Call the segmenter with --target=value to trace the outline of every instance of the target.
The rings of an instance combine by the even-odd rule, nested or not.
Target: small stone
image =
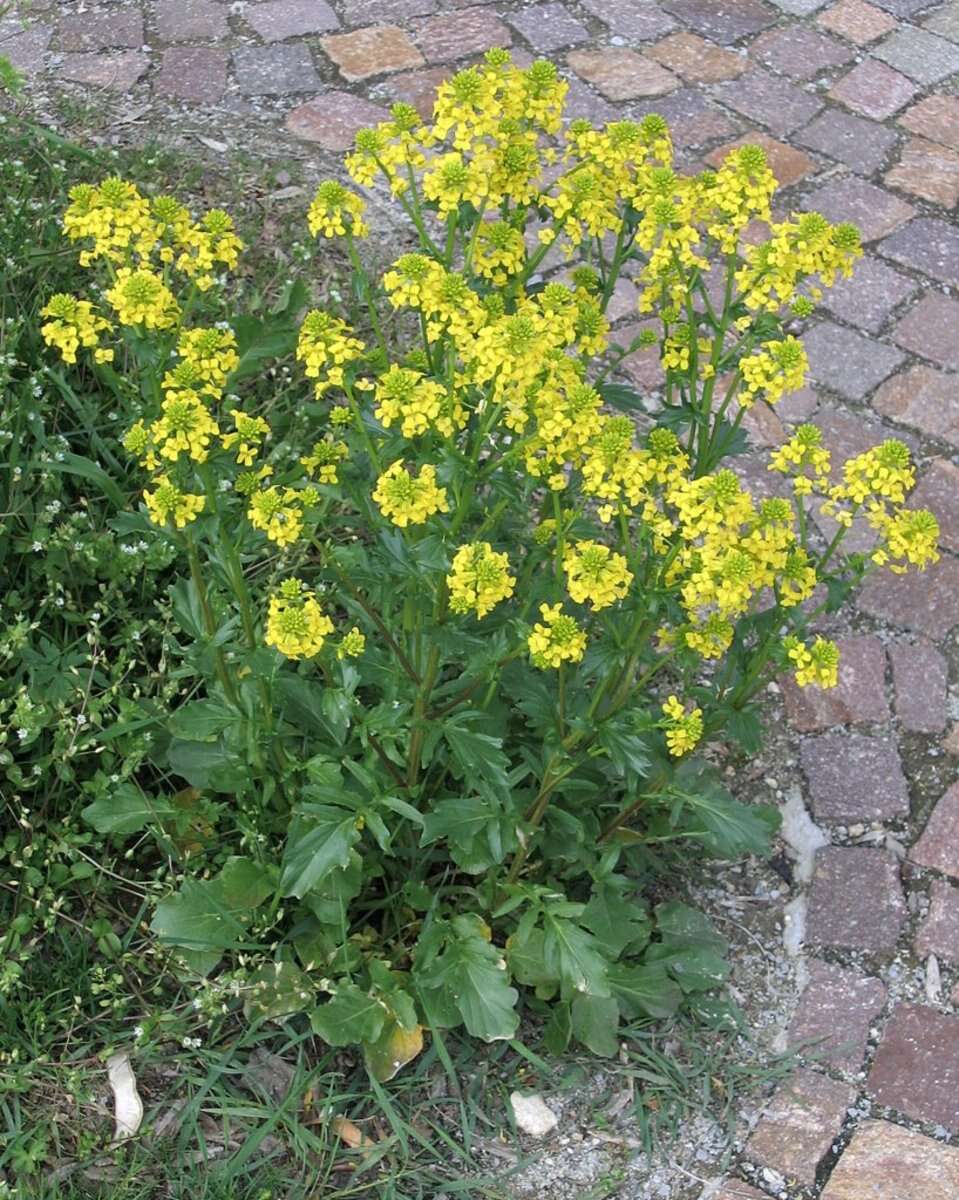
[[[922,571],[911,570],[904,575],[896,575],[888,571],[880,571],[868,577],[859,595],[858,606],[863,613],[882,619],[895,626],[922,633],[936,641],[941,640],[959,621],[959,561],[944,555],[939,561]]]
[[[757,145],[763,149],[766,154],[768,164],[781,187],[787,187],[803,178],[816,168],[814,162],[802,151],[777,140],[764,133],[756,132],[738,138],[712,151],[705,160],[709,165],[718,168],[728,154],[744,145]]]
[[[454,13],[441,13],[417,24],[415,30],[415,39],[429,62],[445,62],[482,52],[495,47],[508,47],[513,39],[509,27],[493,13],[485,9],[473,7]],[[402,63],[407,67],[414,64]]]
[[[843,0],[830,8],[817,19],[819,25],[850,40],[857,45],[862,46],[891,31],[896,27],[896,22],[889,14],[862,0]]]
[[[850,1143],[833,1169],[820,1200],[953,1200],[959,1193],[959,1150],[889,1122],[869,1120],[862,1123],[855,1131]]]
[[[557,1127],[558,1117],[539,1095],[525,1096],[515,1090],[510,1096],[510,1103],[518,1129],[534,1138],[541,1138]]]
[[[901,346],[941,366],[959,370],[959,301],[937,292],[928,292],[897,324],[892,333],[893,339]]]
[[[853,59],[853,52],[841,43],[812,29],[799,25],[791,25],[767,31],[754,40],[749,49],[750,56],[776,71],[797,80],[809,79],[826,69],[844,65]]]
[[[145,74],[149,66],[148,56],[144,52],[131,50],[114,53],[80,53],[63,55],[58,68],[58,75],[63,79],[120,92],[127,91]]]
[[[308,47],[303,44],[275,44],[266,47],[254,46],[238,47],[233,53],[233,65],[240,91],[245,95],[283,95],[299,92],[318,91],[321,85]]]
[[[832,222],[851,221],[860,229],[864,241],[868,242],[888,235],[915,215],[915,209],[909,204],[885,190],[854,176],[848,176],[829,182],[808,196],[806,208],[819,212]]]
[[[959,153],[935,142],[916,137],[908,140],[902,150],[900,160],[885,176],[885,182],[946,208],[953,208],[959,200]]]
[[[662,0],[662,5],[682,23],[704,36],[725,45],[730,44],[749,34],[757,33],[775,23],[776,17],[775,12],[758,0],[725,0],[722,4],[715,0]]]
[[[837,392],[846,399],[861,400],[899,366],[904,360],[903,354],[892,347],[830,322],[822,321],[810,329],[803,338],[808,357],[810,377]]]
[[[60,19],[57,31],[57,49],[69,52],[97,51],[113,48],[129,48],[140,49],[145,42],[142,12],[137,9],[121,9],[103,13],[69,14]]]
[[[321,46],[337,66],[345,79],[354,83],[378,74],[423,65],[424,58],[405,32],[397,26],[377,25],[342,34],[331,35],[321,39]]]
[[[579,76],[595,86],[611,100],[626,100],[665,94],[679,86],[679,80],[657,63],[629,49],[611,48],[599,51],[574,51],[568,55],[568,63]]]
[[[926,97],[910,108],[899,118],[899,123],[914,133],[948,147],[959,152],[959,97],[947,95],[934,95]]]
[[[896,642],[888,648],[893,674],[896,713],[904,728],[912,732],[937,733],[945,729],[947,718],[947,700],[948,668],[945,658],[934,646],[926,642]],[[915,494],[910,500],[910,507],[926,506],[926,500],[917,500]]]
[[[551,2],[534,5],[511,14],[506,19],[538,53],[546,53],[589,40],[590,36],[585,26],[579,21],[560,3]]]
[[[158,37],[164,42],[209,41],[224,39],[228,36],[228,5],[211,0],[157,0],[155,8],[155,18]]]
[[[818,1166],[840,1131],[847,1109],[854,1102],[855,1094],[851,1087],[807,1069],[798,1069],[791,1078],[780,1084],[745,1147],[745,1154],[759,1165],[770,1167],[785,1176],[810,1185],[814,1183]]]
[[[861,174],[869,175],[885,163],[897,141],[895,133],[879,124],[831,107],[795,137],[801,144],[838,160]]]
[[[876,120],[883,120],[904,106],[917,92],[916,86],[910,79],[873,58],[867,58],[838,81],[828,93],[829,97],[839,101],[854,111]]]
[[[959,783],[955,783],[938,801],[921,835],[909,853],[910,860],[917,865],[937,870],[959,880]]]
[[[886,381],[872,398],[872,406],[881,415],[914,427],[931,436],[941,438],[959,448],[959,391],[956,387],[955,378],[923,365],[916,365]]]
[[[944,881],[934,880],[931,887],[929,911],[917,934],[916,945],[917,954],[923,958],[933,954],[959,964],[959,889]]]
[[[351,148],[358,130],[387,119],[388,114],[386,110],[362,98],[343,91],[330,91],[321,94],[314,99],[293,109],[286,118],[286,129],[303,140],[316,143],[329,151],[342,152]]]
[[[837,687],[829,689],[820,689],[812,686],[800,688],[791,675],[780,679],[788,720],[798,732],[810,732],[841,724],[887,721],[891,715],[885,695],[885,654],[882,644],[876,637],[861,635],[837,640],[840,656]]]
[[[266,0],[266,2],[248,5],[244,11],[244,18],[265,42],[272,42],[317,33],[323,33],[339,28],[339,22],[335,13],[326,0]]]
[[[819,113],[823,106],[819,99],[784,79],[777,77],[762,69],[754,68],[737,79],[715,86],[715,96],[725,104],[749,119],[767,127],[778,137],[785,137],[804,125]]]
[[[817,851],[813,879],[809,890],[806,933],[808,942],[818,946],[887,953],[894,949],[906,917],[906,911],[896,858],[888,851],[866,847],[829,847]]]
[[[856,263],[852,278],[839,278],[833,287],[825,289],[820,305],[834,315],[871,333],[878,333],[892,310],[916,293],[918,286],[912,279],[896,271],[874,257],[866,256]]]
[[[226,88],[228,55],[225,50],[214,47],[179,47],[164,50],[160,70],[154,82],[154,90],[158,94],[199,104],[214,105],[221,99]]]
[[[950,222],[936,218],[917,217],[882,242],[880,249],[883,254],[909,267],[923,272],[951,286],[959,286],[959,227]]]
[[[697,36],[693,33],[674,33],[649,49],[647,54],[688,81],[700,83],[714,83],[738,77],[746,70],[749,64],[746,58]]]
[[[801,996],[788,1032],[788,1044],[791,1049],[799,1049],[805,1055],[851,1073],[859,1071],[864,1058],[872,1024],[882,1011],[886,1000],[886,988],[880,979],[862,975],[854,969],[814,959],[809,962],[809,981]]]
[[[902,1004],[894,1010],[877,1050],[867,1086],[875,1100],[917,1120],[935,1122],[954,1132],[959,1132],[959,1017],[945,1015],[928,1006]]]
[[[404,72],[392,76],[377,87],[391,103],[397,101],[411,104],[426,122],[431,119],[439,85],[449,78],[449,71],[442,66],[414,71]]]
[[[656,38],[675,29],[677,23],[661,9],[658,4],[643,0],[582,0],[582,7],[603,22],[613,35],[632,41],[644,41]]]
[[[825,823],[847,823],[851,821],[889,821],[909,814],[909,795],[898,752],[892,740],[858,734],[827,733],[803,742],[800,753],[801,763],[807,778],[813,811],[817,821]]]
[[[959,71],[959,45],[929,32],[904,24],[893,34],[873,49],[872,53],[895,69],[925,85],[932,85]]]
[[[959,722],[956,722],[946,737],[942,740],[942,747],[945,752],[955,757],[959,757]]]

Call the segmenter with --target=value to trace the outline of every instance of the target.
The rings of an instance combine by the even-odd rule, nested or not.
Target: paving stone
[[[947,95],[933,95],[924,98],[907,110],[899,119],[899,123],[914,133],[959,151],[959,97]]]
[[[158,94],[194,103],[212,105],[219,101],[226,89],[228,54],[226,50],[216,47],[177,47],[164,50],[159,73],[154,81],[154,91]]]
[[[764,32],[751,43],[749,50],[750,56],[776,71],[798,80],[810,79],[825,69],[845,65],[854,57],[853,51],[843,44],[812,29],[799,25],[790,25]]]
[[[815,164],[804,152],[777,140],[763,133],[756,132],[743,136],[712,151],[704,160],[710,165],[718,168],[729,153],[746,144],[758,145],[765,151],[769,165],[780,186],[787,187],[797,182],[815,169]]]
[[[909,25],[903,25],[871,51],[875,56],[906,75],[925,85],[932,85],[959,71],[959,45],[935,34]]]
[[[820,100],[791,83],[757,67],[737,79],[717,86],[713,92],[720,101],[751,120],[770,129],[778,137],[785,137],[813,118],[824,107]]]
[[[647,41],[661,36],[676,28],[676,23],[658,4],[649,0],[581,0],[581,6],[604,23],[613,35],[634,41]]]
[[[954,376],[947,375],[924,365],[916,365],[886,381],[872,398],[872,406],[881,415],[914,427],[931,436],[941,438],[959,448],[959,393]]]
[[[779,1086],[745,1146],[745,1155],[761,1166],[769,1168],[784,1176],[808,1184],[814,1183],[819,1162],[829,1150],[843,1123],[847,1109],[856,1098],[852,1087],[802,1067]]]
[[[806,939],[812,945],[885,953],[894,949],[906,917],[906,911],[896,858],[888,851],[867,847],[841,847],[829,846],[817,852],[813,879],[808,893]]]
[[[959,880],[959,783],[952,786],[938,801],[921,835],[909,853],[910,860],[918,865],[933,868]]]
[[[894,1010],[878,1047],[866,1087],[876,1100],[914,1119],[935,1122],[954,1132],[959,1132],[959,1016],[947,1016],[928,1006],[902,1004]]]
[[[657,63],[630,49],[610,48],[609,49],[572,51],[568,56],[568,63],[579,76],[595,86],[611,100],[626,100],[665,94],[679,87],[679,79]]]
[[[758,0],[722,0],[722,4],[714,0],[663,0],[663,6],[684,24],[704,36],[725,45],[730,44],[749,34],[755,34],[775,23],[776,12]]]
[[[424,120],[431,119],[437,89],[442,82],[449,78],[449,70],[444,67],[435,67],[399,73],[373,86],[389,103],[400,101],[410,104],[416,109]]]
[[[738,128],[723,111],[709,103],[698,89],[683,88],[656,100],[656,109],[669,123],[674,145],[678,147],[698,147],[716,139],[730,137]]]
[[[352,82],[363,80],[375,75],[423,65],[423,56],[410,39],[409,35],[397,26],[379,25],[359,29],[348,33],[331,35],[321,39],[320,45],[337,66],[345,79]]]
[[[863,46],[896,28],[896,21],[887,13],[863,0],[841,0],[817,18],[817,24],[848,39],[857,45]]]
[[[909,139],[902,150],[899,163],[885,175],[885,182],[946,208],[953,208],[959,200],[959,153],[935,142],[916,137]]]
[[[892,1123],[872,1120],[862,1123],[855,1131],[850,1143],[833,1169],[820,1200],[953,1200],[959,1193],[959,1150]]]
[[[821,306],[834,315],[871,333],[877,333],[893,309],[920,290],[915,282],[872,256],[865,256],[855,264],[851,278],[840,277],[833,287],[824,290]]]
[[[880,250],[886,256],[953,286],[959,286],[959,227],[950,222],[936,218],[918,217],[881,242]]]
[[[959,301],[938,292],[930,291],[901,318],[890,335],[900,345],[942,366],[959,370]]]
[[[776,411],[781,419],[787,424],[795,424],[810,420],[818,407],[819,397],[811,387],[807,386],[785,396],[776,404]]]
[[[854,176],[847,176],[829,182],[816,190],[807,198],[806,209],[822,213],[832,222],[852,221],[860,230],[866,243],[888,235],[915,215],[915,209],[905,201],[878,187]]]
[[[211,0],[157,0],[155,8],[155,22],[158,36],[163,42],[214,41],[226,38],[229,34],[228,21],[229,5]]]
[[[67,52],[79,52],[96,51],[114,48],[141,48],[145,42],[143,16],[139,10],[131,8],[99,12],[88,12],[81,14],[69,14],[61,17],[57,29],[57,48]]]
[[[809,376],[848,399],[858,400],[863,398],[904,361],[904,357],[898,350],[853,331],[823,320],[804,335],[803,340],[809,360]]]
[[[738,77],[748,68],[748,60],[743,56],[712,43],[694,34],[684,32],[673,34],[649,49],[647,54],[688,81],[700,83],[714,83]]]
[[[590,34],[584,25],[578,20],[560,3],[551,2],[531,6],[508,15],[507,20],[530,44],[538,53],[547,53],[565,47],[590,40]]]
[[[286,117],[286,129],[304,141],[314,142],[331,151],[341,152],[351,148],[358,130],[388,118],[387,110],[359,97],[343,91],[328,91],[293,109]]]
[[[2,34],[2,52],[7,61],[19,72],[29,77],[43,70],[46,63],[46,53],[53,34],[53,27],[37,23],[20,33],[22,24],[13,18],[0,23],[0,34]]]
[[[875,0],[881,7],[899,18],[909,18],[923,9],[928,9],[930,5],[930,0]],[[931,0],[931,2],[935,4],[935,0]]]
[[[247,5],[244,11],[244,18],[266,42],[282,41],[289,38],[330,31],[339,28],[339,21],[334,11],[325,0],[267,0],[253,5]]]
[[[917,632],[939,641],[959,622],[959,561],[944,555],[938,562],[921,571],[912,570],[904,575],[896,575],[888,571],[880,571],[868,577],[859,594],[858,607],[864,613],[884,620],[893,625]]]
[[[948,668],[944,656],[930,643],[922,641],[916,643],[896,642],[888,648],[893,675],[896,713],[904,728],[912,732],[937,733],[945,729],[947,721],[947,698]],[[914,496],[909,503],[922,506]]]
[[[652,346],[635,351],[621,361],[622,367],[632,382],[642,389],[652,391],[662,387],[664,380],[664,374],[660,363],[658,346]],[[616,330],[616,342],[624,347],[630,345],[642,330],[647,329],[659,330],[658,323],[652,319],[633,323]]]
[[[245,46],[236,48],[233,53],[233,67],[240,90],[245,95],[279,95],[320,90],[321,82],[316,72],[309,49],[305,44],[275,44],[268,46]]]
[[[950,962],[959,962],[959,889],[944,881],[934,880],[931,887],[929,910],[918,931],[916,941],[917,954],[923,959],[931,953]]]
[[[596,91],[588,87],[574,74],[567,79],[568,87],[566,98],[566,116],[570,119],[585,118],[598,126],[619,119],[622,112],[599,95]]]
[[[852,110],[876,120],[884,120],[905,105],[918,92],[915,84],[905,76],[873,58],[867,58],[839,80],[829,91],[829,97],[839,101]]]
[[[508,47],[513,39],[509,27],[493,13],[485,9],[473,7],[454,13],[445,13],[441,11],[435,16],[417,23],[415,27],[415,39],[430,63],[451,61],[469,55],[477,54],[494,47]],[[405,61],[402,66],[407,67],[414,64]]]
[[[345,24],[349,26],[376,24],[401,24],[412,18],[431,15],[438,10],[438,0],[341,0],[340,10]]]
[[[855,969],[812,958],[808,964],[809,979],[800,999],[788,1031],[788,1046],[793,1050],[805,1044],[804,1054],[850,1073],[858,1072],[864,1059],[872,1022],[879,1016],[886,1002],[886,987],[878,978],[862,975]]]
[[[78,53],[64,54],[57,68],[58,76],[66,80],[121,92],[128,91],[149,69],[149,59],[146,53],[134,49],[112,53]]]
[[[925,19],[922,23],[926,29],[944,36],[955,42],[959,42],[959,0],[952,0],[952,2],[939,9],[931,16]]]
[[[825,4],[828,0],[770,0],[776,7],[789,14],[800,16],[808,16],[815,12]]]
[[[811,804],[816,819],[826,823],[850,823],[894,820],[909,814],[909,794],[898,751],[892,738],[853,734],[826,733],[803,742],[800,752],[801,765],[808,781]]]
[[[794,137],[801,144],[843,162],[854,170],[865,175],[871,174],[885,162],[897,140],[895,132],[869,120],[847,113],[835,108],[830,108]]]
[[[812,732],[843,724],[888,721],[891,715],[885,693],[885,653],[881,642],[873,636],[859,635],[837,640],[840,656],[837,687],[829,689],[811,687],[799,688],[791,675],[780,678],[788,718],[793,728],[800,732]]]
[[[932,464],[910,496],[910,506],[930,509],[937,517],[940,529],[940,544],[950,550],[959,551],[959,467],[944,459],[938,459]]]

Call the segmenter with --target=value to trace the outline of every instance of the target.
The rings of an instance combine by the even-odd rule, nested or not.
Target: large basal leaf
[[[313,1031],[331,1046],[338,1047],[361,1043],[376,1043],[387,1019],[387,1010],[382,1002],[368,994],[351,982],[342,982],[329,1001],[313,1010],[310,1017]]]
[[[457,777],[467,781],[484,780],[494,788],[504,793],[508,791],[508,759],[502,749],[502,739],[467,727],[467,723],[475,719],[475,715],[467,712],[450,717],[443,726],[443,734],[450,749]]]
[[[128,835],[138,832],[151,823],[156,824],[174,817],[177,812],[166,798],[147,795],[132,782],[125,782],[118,785],[113,791],[88,805],[82,811],[83,818],[101,834]]]
[[[597,939],[587,930],[569,919],[553,916],[548,913],[544,916],[544,937],[543,952],[545,969],[548,974],[559,979],[562,998],[567,999],[578,994],[606,997],[610,995],[607,973],[608,964],[602,953]]]
[[[616,998],[578,995],[571,1002],[571,1030],[576,1039],[594,1053],[604,1057],[613,1057],[618,1050],[619,1007]]]
[[[419,1024],[410,1029],[405,1029],[393,1020],[388,1020],[377,1040],[370,1043],[364,1043],[364,1056],[368,1071],[378,1082],[388,1082],[408,1063],[418,1056],[423,1048],[423,1029]]]
[[[291,962],[277,962],[260,968],[253,973],[249,980],[250,987],[244,1003],[244,1015],[249,1019],[277,1019],[301,1012],[309,1006],[314,997],[314,989],[310,978]]]
[[[189,703],[174,711],[167,723],[167,727],[172,737],[191,741],[213,741],[224,730],[239,719],[236,710],[217,700],[208,699]]]
[[[623,893],[629,886],[628,881],[614,877],[594,884],[593,893],[580,919],[582,923],[594,934],[605,957],[613,961],[629,946],[634,953],[649,940],[652,925],[643,902],[634,896]]]
[[[321,882],[332,870],[345,868],[349,862],[351,849],[360,838],[355,812],[327,805],[305,805],[296,813],[288,833],[282,860],[280,885],[284,896],[302,897]]]
[[[455,1007],[470,1034],[487,1042],[511,1038],[515,1034],[519,1021],[517,1010],[518,993],[509,983],[509,978],[502,952],[488,941],[486,928],[478,916],[469,914],[456,917],[446,928],[441,951],[419,972],[418,983],[431,991],[440,991]]]
[[[608,968],[608,979],[612,994],[625,1018],[634,1019],[649,1017],[661,1019],[671,1016],[678,1010],[682,1001],[682,993],[679,987],[668,975],[664,965],[657,963],[634,965],[627,963],[615,963]]]

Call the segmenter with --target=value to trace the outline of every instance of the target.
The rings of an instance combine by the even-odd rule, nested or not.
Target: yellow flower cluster
[[[296,353],[299,360],[303,363],[306,377],[315,380],[315,393],[318,399],[332,386],[342,386],[344,379],[344,370],[346,365],[361,358],[365,348],[360,340],[352,336],[344,321],[320,310],[311,310],[304,319],[300,329]]]
[[[401,461],[396,461],[379,476],[372,496],[384,516],[401,528],[411,525],[423,523],[436,513],[448,511],[448,502],[445,489],[436,485],[436,469],[431,465],[424,465],[417,476],[412,475]]]
[[[808,361],[802,342],[790,335],[782,340],[765,342],[760,350],[743,358],[738,366],[744,383],[738,394],[740,407],[749,408],[760,395],[768,404],[775,404],[784,394],[798,390],[804,385]]]
[[[328,635],[334,632],[333,623],[323,611],[313,592],[299,578],[292,578],[284,581],[270,598],[266,627],[266,642],[290,659],[306,659],[315,657],[322,649]],[[352,638],[353,630],[343,641]]]
[[[365,636],[355,625],[342,638],[336,652],[338,659],[352,658],[360,656],[365,651],[366,640]]]
[[[370,229],[362,218],[367,205],[362,198],[335,180],[326,180],[319,185],[307,214],[308,228],[313,235],[328,238],[349,233],[355,236],[366,236]]]
[[[448,438],[465,426],[467,416],[466,411],[458,399],[439,383],[424,376],[422,372],[393,364],[375,383],[374,394],[376,403],[375,416],[387,429],[398,422],[404,438],[414,438],[434,429]]]
[[[235,448],[236,461],[245,467],[253,464],[263,441],[270,433],[270,427],[263,417],[247,415],[238,409],[232,409],[229,415],[234,419],[234,431],[221,437],[221,443],[226,450]]]
[[[818,636],[811,645],[807,645],[793,635],[783,639],[783,647],[789,659],[793,664],[797,683],[803,687],[811,684],[823,689],[828,689],[836,686],[838,681],[839,651],[835,643]]]
[[[184,492],[171,481],[167,475],[161,474],[156,477],[153,490],[144,491],[144,498],[151,521],[158,525],[164,525],[171,521],[178,530],[195,520],[205,507],[205,496]]]
[[[696,706],[689,713],[675,695],[671,695],[662,705],[664,718],[660,725],[664,731],[669,754],[679,758],[694,749],[701,739],[704,731],[703,712]]]
[[[261,530],[272,541],[281,547],[288,547],[302,534],[306,510],[317,501],[316,489],[308,488],[299,489],[273,485],[250,494],[247,515],[254,528]]]
[[[592,540],[572,544],[567,550],[563,562],[570,597],[577,603],[588,604],[594,612],[606,608],[625,597],[633,577],[624,557],[602,544]]]
[[[862,254],[860,234],[856,227],[847,223],[833,225],[817,212],[793,214],[792,220],[771,224],[771,236],[766,242],[742,247],[743,266],[737,271],[736,282],[743,300],[750,309],[764,309],[775,312],[794,301],[801,280],[816,277],[827,286],[832,286],[837,275],[850,276],[855,262]],[[819,300],[822,290],[814,286],[809,290],[813,300]]]
[[[162,276],[151,270],[122,267],[117,270],[114,284],[104,295],[115,311],[121,325],[140,326],[148,330],[163,330],[174,326],[179,319],[180,309],[173,294],[164,282]]]
[[[539,611],[543,621],[534,624],[527,641],[532,663],[540,669],[559,668],[563,662],[579,662],[584,657],[588,637],[573,617],[563,612],[561,603],[553,605],[542,604]]]
[[[75,363],[78,348],[93,348],[95,362],[112,362],[114,350],[100,345],[100,334],[111,327],[110,322],[95,312],[90,302],[65,293],[54,294],[41,311],[42,316],[49,318],[41,327],[41,334],[46,344],[57,347],[65,363]]]
[[[450,595],[450,606],[453,612],[460,613],[474,612],[479,619],[485,616],[496,604],[512,595],[517,580],[509,574],[508,554],[494,551],[489,542],[477,542],[462,546],[457,550],[452,562],[452,569],[447,575],[446,580]]]
[[[348,446],[344,441],[335,439],[331,434],[327,434],[321,441],[315,442],[310,453],[300,458],[300,462],[311,476],[315,476],[318,483],[332,485],[339,481],[338,468],[340,463],[346,460],[349,454]]]

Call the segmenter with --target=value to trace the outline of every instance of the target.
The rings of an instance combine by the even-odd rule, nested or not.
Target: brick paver
[[[955,762],[959,733],[948,690],[956,656],[948,640],[959,623],[959,223],[959,0],[247,0],[60,0],[27,10],[27,24],[0,18],[2,50],[36,87],[83,91],[105,104],[135,105],[142,124],[187,114],[193,132],[206,121],[217,138],[238,111],[249,129],[260,123],[271,150],[285,140],[332,172],[359,128],[384,118],[392,99],[406,100],[427,119],[438,83],[494,46],[510,46],[520,63],[547,53],[569,81],[569,112],[600,123],[657,109],[669,120],[683,169],[719,164],[730,147],[759,142],[786,192],[779,212],[806,209],[859,224],[868,251],[854,278],[829,291],[805,333],[812,385],[746,422],[754,441],[776,445],[792,423],[813,418],[841,459],[891,436],[901,436],[922,458],[912,503],[931,506],[942,524],[943,558],[921,575],[873,574],[861,592],[853,634],[841,637],[840,686],[826,693],[780,681],[794,759],[811,814],[835,840],[819,852],[806,898],[806,944],[825,956],[808,960],[808,980],[787,1035],[791,1044],[824,1039],[804,1055],[808,1068],[778,1092],[717,1200],[740,1200],[777,1193],[755,1167],[800,1181],[803,1200],[954,1200],[959,1194],[959,1149],[901,1126],[906,1118],[957,1129],[959,1016],[903,997],[882,974],[890,963],[935,955],[942,965],[942,994],[959,1006],[959,786],[948,773],[932,787],[911,777],[911,764]],[[611,306],[623,343],[641,327],[633,284],[624,281]],[[626,376],[653,392],[664,378],[654,348],[624,362]],[[736,467],[767,492],[777,483],[751,457]],[[890,823],[905,864],[878,840]],[[889,1120],[858,1117],[871,1100]],[[855,1127],[845,1150],[835,1136],[851,1122]],[[898,1004],[889,1014],[886,981]],[[820,1072],[844,1072],[844,1084]]]

